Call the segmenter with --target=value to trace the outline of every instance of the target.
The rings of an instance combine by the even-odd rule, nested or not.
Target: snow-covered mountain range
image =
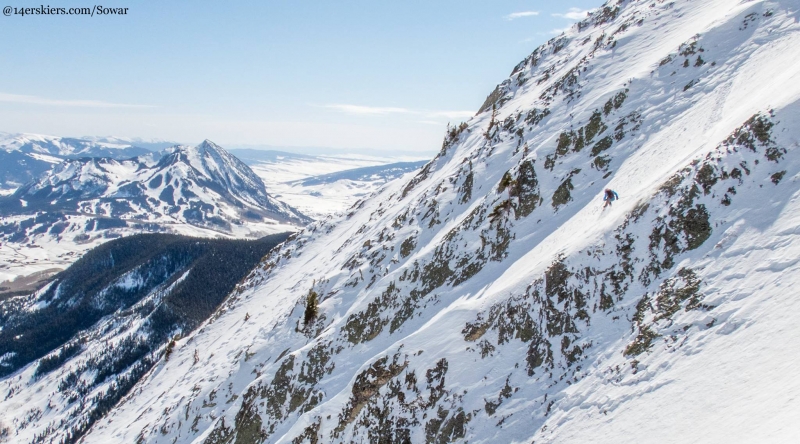
[[[243,218],[259,221],[266,219],[281,223],[305,224],[310,220],[287,205],[268,196],[262,180],[246,165],[212,142],[206,141],[195,147],[176,146],[155,163],[148,157],[137,157],[126,160],[90,157],[67,161],[60,164],[49,174],[21,187],[3,203],[1,210],[8,214],[46,209],[158,223],[190,223],[213,226],[229,231],[231,223]]]
[[[105,157],[117,159],[124,159],[145,155],[151,152],[145,147],[137,145],[132,141],[113,138],[69,138],[30,134],[18,134],[0,133],[0,195],[10,194],[15,189],[21,185],[38,177],[65,159],[72,159],[84,157]]]
[[[98,157],[108,157],[122,159],[145,154],[150,151],[141,145],[152,146],[152,142],[139,141],[140,144],[133,140],[103,137],[94,137],[72,138],[33,134],[22,134],[0,133],[0,151],[13,152],[44,156],[51,156],[59,158]]]
[[[248,166],[212,142],[206,141],[196,147],[176,146],[159,156],[145,155],[122,160],[110,158],[86,157],[65,160],[35,180],[20,187],[11,195],[0,198],[0,254],[5,263],[0,275],[7,274],[10,278],[65,266],[85,251],[111,238],[141,232],[168,232],[209,237],[258,237],[262,235],[295,230],[312,220],[268,193],[262,181]]]
[[[794,318],[800,304],[792,289],[800,283],[800,131],[795,123],[800,117],[800,0],[675,0],[613,0],[531,54],[491,93],[475,118],[448,130],[440,154],[412,178],[393,182],[340,215],[311,224],[273,252],[241,282],[211,318],[175,344],[141,381],[81,438],[83,443],[404,442],[794,442],[800,438],[796,404],[800,387],[794,371],[800,351],[800,328]],[[59,369],[37,379],[35,362],[1,381],[8,389],[0,408],[7,436],[17,442],[74,442],[68,431],[83,423],[81,401],[40,387],[58,386]],[[614,188],[622,198],[603,210],[601,197],[605,188]],[[89,380],[96,376],[88,370],[75,378]]]
[[[231,222],[243,218],[259,221],[267,219],[282,223],[297,224],[307,223],[309,219],[287,205],[268,196],[262,180],[241,161],[210,141],[205,141],[196,147],[176,146],[155,162],[149,156],[120,160],[109,158],[86,157],[62,162],[48,174],[19,188],[13,195],[3,200],[1,210],[5,215],[33,211],[50,210],[151,222],[191,223],[214,226],[229,231]]]

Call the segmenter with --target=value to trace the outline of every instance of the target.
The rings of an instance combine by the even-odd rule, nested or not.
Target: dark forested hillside
[[[252,240],[205,239],[165,234],[142,234],[115,240],[93,249],[69,268],[57,275],[49,285],[32,295],[0,301],[0,378],[6,377],[38,359],[34,380],[61,368],[57,392],[71,402],[81,400],[89,415],[72,427],[71,440],[75,439],[117,402],[155,363],[173,338],[187,334],[210,316],[239,281],[275,246],[287,238],[288,232]],[[94,373],[90,380],[78,377],[86,371]],[[96,389],[110,381],[108,388],[98,393]],[[63,367],[70,359],[74,365]]]

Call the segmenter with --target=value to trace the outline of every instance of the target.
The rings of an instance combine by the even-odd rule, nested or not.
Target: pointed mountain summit
[[[235,191],[239,197],[253,205],[268,206],[269,201],[263,182],[248,166],[219,146],[208,140],[206,140],[199,145],[194,147],[177,146],[160,161],[157,167],[166,170],[168,166],[181,165],[191,166],[194,170],[193,179],[206,186],[214,187],[217,191],[229,193]]]
[[[158,162],[150,179],[155,184],[161,177],[174,179],[176,188],[184,183],[192,183],[196,187],[207,189],[239,208],[248,208],[245,217],[262,217],[285,223],[300,225],[310,222],[310,219],[286,204],[275,199],[268,194],[262,181],[247,165],[218,145],[208,140],[196,146],[176,146]]]

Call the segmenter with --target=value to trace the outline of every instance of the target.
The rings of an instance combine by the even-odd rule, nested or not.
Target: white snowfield
[[[242,442],[705,443],[800,442],[800,382],[795,373],[800,357],[800,297],[800,129],[800,1],[612,1],[520,63],[468,126],[448,133],[444,151],[413,179],[396,180],[346,213],[311,225],[262,262],[207,324],[178,342],[171,359],[162,362],[82,438],[81,442],[224,443]],[[11,378],[18,390],[0,403],[0,413],[14,442],[59,441],[59,432],[82,418],[53,421],[71,406],[58,396],[49,408],[30,380],[35,363]],[[601,197],[606,186],[615,189],[622,198],[603,211]],[[318,299],[318,312],[304,323],[307,299]]]
[[[378,177],[371,181],[339,180],[333,183],[325,183],[317,185],[303,185],[303,179],[363,167],[384,165],[398,159],[362,156],[339,157],[317,156],[307,158],[298,158],[282,159],[272,162],[263,161],[250,166],[263,181],[266,187],[275,197],[289,203],[304,214],[317,220],[323,219],[328,216],[343,212],[355,202],[374,193],[387,182]]]

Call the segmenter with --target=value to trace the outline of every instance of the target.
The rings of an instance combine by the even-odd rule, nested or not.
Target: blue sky
[[[446,123],[466,120],[521,59],[594,7],[600,6],[601,0],[574,0],[567,3],[535,0],[435,0],[359,1],[149,2],[128,0],[102,6],[129,8],[124,16],[0,16],[0,61],[0,131],[75,136],[83,135],[136,137],[193,143],[208,138],[224,146],[310,146],[432,152],[439,148]],[[39,6],[42,2],[7,0],[10,7]],[[44,3],[52,7],[89,7],[90,3]]]

